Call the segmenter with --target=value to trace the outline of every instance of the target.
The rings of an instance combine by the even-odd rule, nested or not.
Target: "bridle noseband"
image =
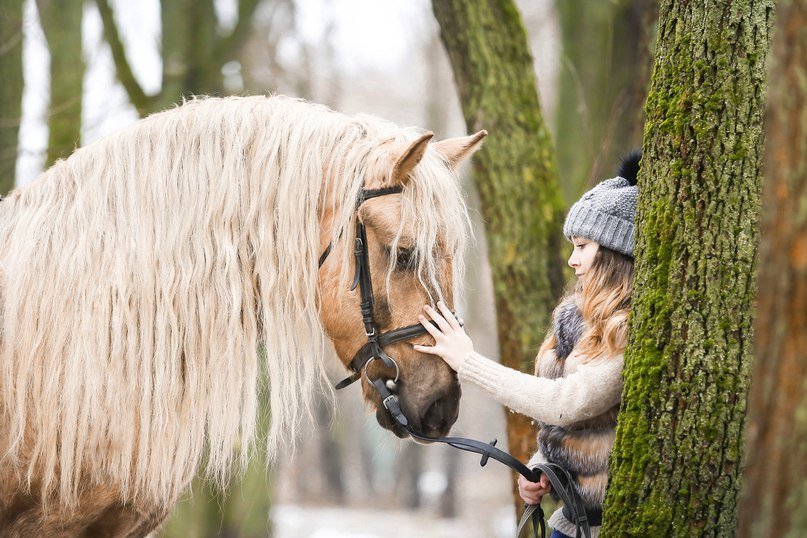
[[[553,463],[539,464],[532,470],[512,455],[495,447],[497,440],[485,443],[471,439],[456,437],[429,438],[412,430],[406,417],[402,411],[396,394],[400,370],[395,360],[386,353],[383,348],[394,343],[414,338],[428,332],[420,323],[381,333],[374,319],[374,302],[365,227],[358,215],[360,207],[367,200],[385,195],[402,193],[402,186],[377,189],[362,189],[356,202],[354,250],[355,265],[354,276],[350,289],[360,288],[362,318],[367,341],[356,353],[348,366],[353,373],[335,386],[337,390],[347,387],[364,375],[365,379],[376,389],[383,405],[399,425],[414,438],[430,442],[442,442],[455,448],[483,455],[479,465],[485,466],[489,458],[499,461],[533,482],[537,482],[543,473],[550,479],[553,489],[570,511],[570,518],[577,526],[577,536],[591,536],[586,511],[579,496],[571,484],[572,478],[568,471]],[[379,378],[371,380],[367,374],[367,368],[372,361],[379,358],[387,367],[395,371],[395,377],[384,382]],[[526,509],[519,527],[519,533],[528,517],[532,517],[534,533],[540,524],[541,536],[545,536],[544,515],[539,503]],[[330,242],[318,260],[320,269],[332,249]]]

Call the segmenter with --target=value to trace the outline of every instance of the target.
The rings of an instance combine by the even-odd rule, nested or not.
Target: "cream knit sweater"
[[[471,382],[486,391],[498,401],[509,408],[544,423],[561,426],[566,426],[604,413],[620,402],[623,384],[622,375],[623,355],[583,362],[583,358],[573,351],[566,360],[566,377],[551,379],[527,374],[501,365],[475,352],[469,354],[457,374],[462,383]],[[575,526],[563,517],[561,510],[557,510],[549,520],[549,525],[566,535],[575,536]],[[537,452],[530,460],[528,466],[545,461],[541,453]],[[592,527],[592,538],[598,537],[599,527]],[[550,359],[551,351],[539,360],[543,361]]]

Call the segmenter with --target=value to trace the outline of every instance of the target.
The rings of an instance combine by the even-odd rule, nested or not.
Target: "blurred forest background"
[[[137,0],[0,0],[0,191],[27,184],[55,160],[150,113],[170,107],[191,95],[283,93],[319,102],[345,113],[371,113],[405,125],[417,125],[435,132],[437,140],[467,133],[451,69],[431,2],[424,0]],[[511,536],[515,526],[509,471],[495,463],[481,469],[475,457],[440,446],[422,446],[402,442],[380,429],[355,390],[339,393],[337,409],[320,406],[315,426],[302,434],[295,454],[285,454],[269,474],[259,460],[224,494],[199,481],[165,526],[161,536],[413,536]],[[620,156],[642,144],[643,112],[652,66],[659,5],[652,0],[522,0],[516,3],[529,40],[543,116],[554,143],[558,182],[566,206],[592,185],[614,174]],[[499,352],[491,277],[480,207],[473,183],[464,178],[478,242],[470,254],[466,305],[459,305],[480,352],[495,359]],[[480,392],[465,386],[459,420],[452,433],[480,439],[506,438],[505,410]],[[804,389],[804,359],[782,366],[796,385],[782,405],[792,414]],[[804,278],[800,257],[785,290]],[[792,188],[805,200],[803,172]],[[804,216],[783,225],[804,231]],[[335,381],[343,372],[334,358],[331,373]],[[775,393],[774,380],[760,394]]]

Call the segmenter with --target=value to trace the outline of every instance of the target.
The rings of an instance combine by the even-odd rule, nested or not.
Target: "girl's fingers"
[[[540,492],[543,488],[540,483],[528,482],[527,483],[524,487],[525,491],[533,492],[534,493]]]
[[[540,503],[541,502],[541,498],[542,497],[538,496],[526,495],[528,496],[522,496],[522,498],[527,504],[531,505],[535,505]]]
[[[538,491],[541,487],[540,482],[532,482],[526,479],[527,478],[520,477],[519,487],[526,491],[533,492]]]
[[[423,316],[419,315],[418,317],[419,321],[424,327],[429,334],[436,340],[443,335],[438,329]]]
[[[437,305],[440,311],[443,315],[449,324],[453,329],[458,331],[461,330],[461,327],[454,315],[442,301],[438,301]]]
[[[415,344],[413,344],[413,349],[419,352],[421,352],[429,354],[436,354],[433,352],[434,348],[435,347]]]
[[[446,320],[437,311],[428,305],[425,305],[425,310],[429,315],[437,324],[440,329],[443,333],[453,330]]]

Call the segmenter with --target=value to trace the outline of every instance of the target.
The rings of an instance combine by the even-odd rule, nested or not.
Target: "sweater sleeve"
[[[601,414],[620,402],[623,384],[622,376],[623,354],[613,357],[579,365],[575,372],[563,378],[551,379],[530,375],[501,365],[473,351],[458,372],[460,382],[473,382],[501,403],[513,410],[545,423],[564,426]]]

